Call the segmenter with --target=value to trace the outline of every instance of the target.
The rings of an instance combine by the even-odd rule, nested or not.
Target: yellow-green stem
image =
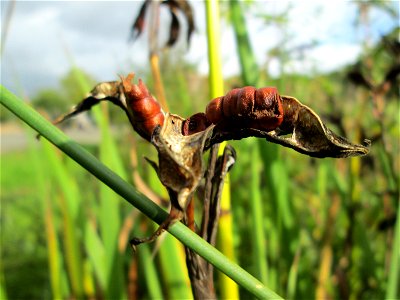
[[[223,95],[224,91],[223,85],[222,68],[220,48],[220,29],[219,8],[219,4],[217,0],[207,0],[206,5],[207,35],[208,43],[209,75],[210,98],[214,98]],[[220,218],[219,225],[218,244],[222,252],[233,261],[235,259],[232,235],[233,231],[232,228],[231,203],[229,180],[229,176],[227,174],[221,198],[221,209],[222,213]],[[234,299],[238,299],[239,293],[236,283],[223,274],[219,277],[220,283],[220,294],[221,298]],[[220,154],[226,144],[225,142],[221,144]]]

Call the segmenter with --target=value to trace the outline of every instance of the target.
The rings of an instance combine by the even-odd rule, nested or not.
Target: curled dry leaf
[[[180,30],[180,26],[178,18],[176,13],[175,10],[171,9],[170,11],[171,15],[171,21],[169,38],[167,42],[166,47],[172,47],[176,42],[179,36]]]
[[[134,22],[132,26],[131,33],[131,40],[134,41],[141,35],[144,29],[145,20],[146,14],[147,9],[150,2],[150,0],[145,0],[142,5],[139,11],[139,13]]]
[[[177,9],[179,9],[183,14],[186,20],[188,25],[187,36],[187,43],[190,44],[191,35],[193,34],[195,28],[194,23],[194,19],[192,7],[190,5],[187,0],[164,0],[162,3],[170,6],[171,12]],[[172,25],[171,28],[172,30]]]
[[[167,42],[166,47],[172,47],[176,42],[179,36],[181,26],[177,14],[178,11],[181,11],[188,24],[187,37],[187,43],[190,44],[190,38],[194,31],[194,21],[193,12],[191,7],[189,3],[185,0],[165,0],[160,3],[168,7],[171,14],[171,23],[170,27],[169,38]],[[139,13],[134,22],[132,26],[131,33],[131,40],[135,41],[143,32],[146,19],[146,12],[148,7],[152,0],[145,0],[140,9]]]

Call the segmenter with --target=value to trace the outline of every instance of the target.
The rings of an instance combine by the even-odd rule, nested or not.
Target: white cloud
[[[336,70],[344,66],[355,62],[361,52],[361,46],[357,44],[325,44],[316,47],[307,52],[304,59],[300,60],[296,60],[292,62],[289,66],[290,70],[289,71],[302,73],[307,74],[317,71],[322,72],[328,72]]]
[[[148,65],[148,42],[146,33],[132,45],[127,43],[130,27],[138,12],[140,2],[130,1],[126,2],[98,1],[83,2],[65,1],[23,1],[16,4],[2,59],[2,84],[15,91],[20,84],[31,96],[39,89],[50,85],[54,86],[60,76],[66,73],[71,66],[67,53],[68,51],[77,65],[96,77],[99,81],[115,79],[118,73],[131,71],[136,68],[145,69]],[[303,56],[293,59],[288,67],[292,70],[307,72],[317,69],[321,71],[330,71],[354,60],[360,51],[360,36],[354,28],[356,8],[353,2],[341,1],[261,1],[255,3],[251,12],[246,12],[246,22],[259,66],[265,65],[267,51],[278,45],[286,35],[290,35],[285,47],[296,47],[318,39],[319,43],[316,47],[303,51]],[[208,69],[205,12],[203,2],[192,1],[194,8],[196,27],[188,53],[176,60],[185,59],[198,64],[200,72],[207,75]],[[223,74],[227,76],[237,74],[240,70],[234,35],[231,27],[223,22],[221,36],[223,67]],[[254,13],[278,13],[283,11],[289,6],[293,7],[289,11],[289,23],[280,27],[267,25],[259,18],[254,18]],[[384,33],[394,26],[387,15],[374,13],[371,28],[374,37]],[[268,70],[274,75],[279,75],[280,66],[278,61],[272,60]],[[164,26],[162,30],[167,30],[169,26]],[[6,5],[2,1],[2,9]],[[172,49],[171,54],[177,53]]]

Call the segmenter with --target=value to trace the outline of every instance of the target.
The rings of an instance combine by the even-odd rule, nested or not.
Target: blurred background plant
[[[364,1],[351,4],[358,11],[354,31],[363,31],[362,50],[354,63],[324,73],[318,72],[317,67],[305,74],[293,68],[296,58],[302,57],[323,41],[324,37],[294,47],[290,42],[293,36],[289,29],[291,4],[278,14],[270,14],[264,3],[232,1],[221,5],[225,28],[233,28],[241,73],[225,78],[225,92],[234,87],[247,85],[279,87],[280,93],[296,97],[319,113],[337,132],[355,142],[368,138],[372,140],[371,154],[362,158],[340,159],[314,159],[266,142],[249,139],[231,142],[237,152],[238,160],[231,173],[233,228],[233,240],[238,263],[276,292],[286,298],[396,299],[400,297],[398,289],[400,256],[399,201],[399,72],[400,60],[399,27],[394,27],[375,41],[371,35],[374,12],[380,9],[390,21],[400,17],[395,5],[384,1]],[[1,240],[0,297],[9,299],[30,298],[166,298],[179,299],[192,297],[183,248],[170,235],[165,235],[152,245],[141,245],[134,255],[126,244],[130,236],[145,236],[154,230],[154,225],[44,140],[37,142],[32,131],[22,125],[1,106],[2,145],[1,158]],[[155,149],[132,133],[126,118],[114,106],[102,105],[87,116],[67,124],[65,130],[83,144],[103,162],[157,203],[166,205],[167,194],[154,172],[141,157],[156,158]],[[169,111],[185,116],[203,110],[209,100],[209,88],[207,76],[198,71],[197,65],[182,58],[188,35],[182,34],[174,48],[155,47],[149,54],[151,68],[137,71],[152,91],[160,90],[161,75]],[[70,58],[70,71],[59,79],[61,88],[48,87],[30,96],[30,104],[52,119],[82,99],[98,79],[73,63],[74,54],[63,45]],[[265,22],[263,26],[276,28],[276,35],[264,41],[276,45],[267,52],[263,65],[255,54],[255,45],[251,38],[258,29],[249,26],[251,19],[260,19]],[[1,2],[7,13],[2,20],[2,61],[11,32],[7,33],[18,6],[12,2]],[[159,29],[168,28],[171,33],[175,19],[186,19],[172,7],[175,1],[166,1],[173,12],[169,20],[161,10]],[[279,60],[279,76],[272,76],[268,66]],[[15,74],[19,94],[28,99],[24,86]],[[183,20],[181,29],[190,32],[190,22]],[[14,140],[18,137],[26,142],[12,147]],[[247,291],[239,289],[241,298],[249,298]],[[132,51],[143,51],[140,46],[132,44]],[[216,281],[217,294],[222,295],[221,287]],[[134,60],[127,63],[134,68]]]

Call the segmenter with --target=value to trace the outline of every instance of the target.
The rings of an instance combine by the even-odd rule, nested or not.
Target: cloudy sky
[[[10,20],[5,41],[3,33],[8,9],[10,2],[1,1],[2,45],[1,83],[18,94],[24,94],[32,97],[39,89],[58,86],[60,77],[66,74],[74,63],[100,81],[115,80],[118,74],[125,74],[131,71],[144,70],[148,69],[148,57],[147,38],[146,33],[134,43],[128,43],[131,25],[138,12],[142,1],[17,1]],[[322,72],[332,70],[355,60],[368,35],[373,43],[383,34],[387,33],[397,25],[395,20],[382,11],[372,10],[370,14],[370,26],[368,30],[355,26],[358,11],[355,2],[343,1],[324,1],[256,1],[246,14],[247,24],[260,66],[266,66],[267,51],[278,44],[286,33],[290,35],[289,48],[317,42],[316,46],[303,52],[287,66],[292,70],[301,71],[305,73],[317,70]],[[196,29],[190,47],[181,58],[198,65],[199,71],[204,74],[208,73],[204,3],[200,1],[190,1],[194,9]],[[221,39],[224,76],[238,73],[239,69],[233,33],[229,25],[223,21]],[[281,28],[265,24],[261,19],[254,16],[265,14],[278,14],[289,8],[289,23]],[[273,60],[268,65],[269,71],[278,77],[280,67],[278,61]],[[161,21],[166,30],[169,26],[169,14],[163,10]],[[176,49],[172,49],[170,54],[182,56]],[[390,2],[398,9],[398,1]]]

